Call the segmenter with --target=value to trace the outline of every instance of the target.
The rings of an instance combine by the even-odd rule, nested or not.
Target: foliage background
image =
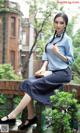
[[[13,67],[9,64],[0,64],[0,80],[20,80],[23,78],[15,74],[15,70],[14,72]],[[7,113],[8,115],[9,108],[7,99],[7,95],[1,94],[0,95],[0,110],[4,109],[2,110],[4,111],[0,111],[0,117],[5,116]],[[14,106],[16,106],[19,102],[21,98],[22,97],[16,96],[14,98]],[[8,111],[7,109],[8,107]],[[6,105],[6,103],[7,103],[7,104]]]

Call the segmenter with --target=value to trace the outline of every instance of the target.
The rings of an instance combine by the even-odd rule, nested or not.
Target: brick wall
[[[0,80],[0,93],[9,94],[14,94],[23,95],[23,92],[20,91],[20,85],[22,81],[11,81],[7,80],[3,81]],[[64,87],[64,91],[71,92],[75,89],[76,91],[76,96],[80,101],[80,84],[76,84],[68,83],[70,84],[65,84]]]
[[[8,38],[8,45],[7,46],[9,47],[6,48],[7,52],[7,62],[10,63],[11,61],[11,56],[10,58],[11,54],[11,51],[13,51],[15,55],[15,59],[14,64],[15,62],[15,68],[14,66],[16,73],[18,71],[19,65],[19,18],[16,14],[12,14],[8,16],[8,28],[9,26],[8,33],[9,33]],[[16,21],[15,25],[16,27],[16,36],[11,36],[11,30],[10,19],[11,17],[15,17]]]
[[[15,64],[14,68],[16,72],[18,71],[19,67],[19,24],[20,26],[19,22],[20,24],[19,16],[18,15],[13,13],[9,13],[9,15],[7,12],[6,19],[6,24],[5,35],[6,33],[5,41],[6,39],[5,43],[6,41],[5,46],[5,63],[9,63],[12,64],[11,55],[11,51],[13,51],[15,56],[14,59],[14,64]],[[2,29],[2,25],[0,23],[0,63],[2,63],[2,50],[3,40],[2,42],[3,38],[2,33],[3,33]],[[15,20],[16,32],[16,36],[11,36],[11,17],[15,17],[16,21]]]

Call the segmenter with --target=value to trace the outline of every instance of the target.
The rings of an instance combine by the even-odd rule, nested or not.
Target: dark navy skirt
[[[59,89],[63,84],[63,83],[70,82],[70,81],[72,78],[72,73],[70,68],[68,66],[68,68],[61,70],[57,70],[52,72],[52,74],[45,77],[38,78],[34,77],[30,78],[29,79],[22,82],[20,88],[20,89],[26,93],[34,99],[44,104],[50,105],[51,104],[50,100],[50,96],[52,96],[54,92],[55,89]]]

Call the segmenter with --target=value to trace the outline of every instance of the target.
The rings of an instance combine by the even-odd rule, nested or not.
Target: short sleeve
[[[72,39],[70,37],[67,41],[66,48],[66,56],[68,60],[68,62],[66,63],[70,64],[74,61],[73,52]]]

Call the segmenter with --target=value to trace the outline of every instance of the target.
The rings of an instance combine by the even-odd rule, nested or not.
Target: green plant
[[[13,67],[9,64],[0,64],[0,80],[19,80],[22,78],[20,76],[16,75],[14,69],[13,71]],[[0,117],[5,116],[3,115],[7,114],[7,112],[6,107],[7,109],[5,102],[6,104],[7,96],[6,95],[0,94],[0,109],[2,109],[4,110],[0,112]],[[18,95],[14,101],[14,104],[19,103],[19,99],[20,99]],[[4,106],[4,104],[5,104],[5,105]]]
[[[18,80],[22,78],[14,73],[16,72],[14,71],[12,66],[9,64],[0,64],[0,79],[3,80],[7,80],[5,79],[12,80]]]
[[[6,97],[2,94],[0,94],[0,105],[5,103],[6,101]]]
[[[77,99],[75,99],[74,94],[72,94],[68,92],[56,92],[55,95],[51,96],[51,100],[53,107],[53,109],[51,111],[52,121],[52,125],[53,133],[73,133],[74,128],[77,132],[78,128],[78,115],[77,113],[79,109],[79,105]]]

